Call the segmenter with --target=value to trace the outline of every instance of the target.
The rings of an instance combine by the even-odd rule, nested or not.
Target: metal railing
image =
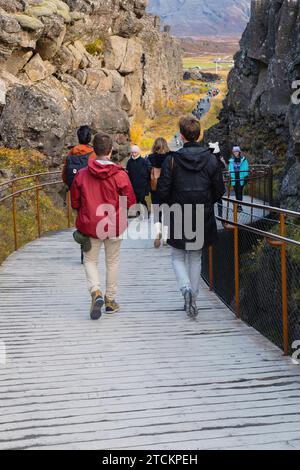
[[[220,231],[220,242],[214,247],[210,247],[203,255],[203,277],[209,284],[211,290],[215,291],[222,300],[235,312],[236,316],[257,329],[284,350],[286,356],[291,352],[293,341],[300,340],[300,213],[271,206],[247,202],[241,202],[234,199],[225,197],[223,199],[227,206],[222,217],[216,217],[223,226],[224,230]],[[261,215],[253,224],[253,213],[257,209]],[[239,213],[238,208],[241,204],[245,212]]]
[[[263,205],[273,206],[274,201],[273,196],[273,186],[274,182],[273,177],[273,171],[272,167],[268,165],[257,164],[255,165],[250,165],[247,174],[243,175],[243,172],[240,172],[240,177],[242,180],[243,176],[247,176],[247,184],[245,184],[245,195],[249,197],[251,203],[255,204],[254,203],[258,201],[262,202]],[[223,172],[226,189],[227,198],[230,199],[231,193],[233,188],[232,185],[231,173],[228,171]],[[253,209],[251,209],[251,219],[253,223]],[[227,203],[227,214],[229,207],[229,203]]]
[[[41,191],[45,190],[51,187],[63,185],[61,178],[61,171],[55,171],[53,172],[37,173],[16,178],[0,184],[0,204],[7,204],[11,203],[12,221],[12,234],[14,245],[14,251],[18,250],[19,246],[18,235],[18,215],[17,200],[23,195],[34,192],[35,194],[35,221],[37,230],[36,234],[38,238],[42,236],[43,230],[41,219],[41,214],[40,195]],[[67,227],[71,228],[71,209],[70,194],[68,191],[67,200],[67,212],[66,216],[67,222]],[[45,177],[47,180],[43,181]]]
[[[35,192],[37,237],[41,236],[43,232],[41,221],[40,194],[41,191],[53,186],[63,185],[61,178],[61,171],[51,171],[53,172],[38,173],[22,176],[0,184],[0,205],[11,202],[12,216],[12,231],[14,243],[14,249],[18,250],[19,246],[18,237],[18,217],[17,202],[18,198],[27,193]],[[272,170],[269,166],[259,165],[250,165],[249,181],[251,200],[253,202],[255,198],[259,198],[260,188],[263,188],[262,195],[262,200],[266,203],[272,201],[272,189],[273,185]],[[67,194],[67,227],[70,228],[71,224],[71,210],[70,193]],[[230,196],[231,190],[231,181],[229,172],[225,172],[224,176],[228,190],[228,197]]]

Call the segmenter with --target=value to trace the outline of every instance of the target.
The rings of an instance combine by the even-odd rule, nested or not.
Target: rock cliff
[[[53,163],[59,163],[65,148],[75,142],[75,129],[82,124],[90,124],[95,131],[102,130],[110,133],[114,136],[118,159],[126,155],[128,149],[130,121],[142,106],[148,114],[154,115],[156,100],[168,100],[179,92],[182,74],[181,53],[177,43],[167,32],[160,33],[160,19],[145,12],[148,0],[0,0],[0,144],[10,147],[29,147],[37,149],[53,158]]]
[[[220,124],[210,130],[206,138],[219,138],[228,152],[232,144],[240,144],[253,161],[274,165],[274,170],[279,186],[278,196],[283,204],[300,211],[300,105],[299,94],[293,87],[300,78],[300,0],[254,0],[252,5],[251,19],[241,41],[240,49],[235,58],[235,66],[229,77],[229,92],[224,104]]]

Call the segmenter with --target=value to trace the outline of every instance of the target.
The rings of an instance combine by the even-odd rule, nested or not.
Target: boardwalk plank
[[[251,328],[239,321],[203,283],[199,297],[200,316],[195,322],[185,317],[172,271],[168,249],[153,250],[151,241],[123,241],[119,296],[123,311],[115,317],[105,317],[99,322],[90,322],[88,315],[89,301],[77,246],[73,243],[70,230],[46,236],[28,245],[10,257],[0,269],[0,340],[5,341],[7,349],[7,365],[0,368],[0,449],[20,448],[41,449],[53,448],[84,449],[216,449],[221,448],[300,449],[300,368],[282,355],[281,351]]]

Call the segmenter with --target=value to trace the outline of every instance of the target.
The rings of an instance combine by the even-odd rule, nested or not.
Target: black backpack
[[[75,177],[79,170],[80,170],[88,166],[88,162],[90,157],[93,153],[93,150],[91,153],[84,155],[76,155],[68,156],[67,159],[67,164],[66,168],[68,169],[66,171],[67,183],[70,190],[71,187]]]

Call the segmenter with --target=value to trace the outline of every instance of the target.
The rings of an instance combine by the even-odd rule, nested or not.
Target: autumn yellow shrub
[[[142,154],[149,154],[153,146],[155,138],[150,135],[148,136],[144,136],[141,141],[140,144]]]
[[[155,95],[154,110],[155,114],[161,114],[161,113],[166,111],[166,107],[167,103],[162,94],[159,90],[156,90]]]
[[[36,218],[36,205],[35,192],[30,192],[24,194],[17,199],[17,236],[19,248],[38,237]],[[42,232],[47,232],[65,229],[67,225],[67,211],[57,206],[51,195],[41,191],[40,198],[40,211]],[[0,252],[0,264],[4,261],[7,256],[14,251],[13,225],[12,210],[11,206],[12,202],[9,201],[4,204],[0,204],[0,223],[1,229]]]
[[[90,54],[94,56],[98,56],[102,54],[103,53],[104,43],[102,39],[99,38],[97,39],[91,43],[86,44],[85,47],[86,51]]]
[[[29,149],[13,149],[2,147],[0,147],[0,169],[2,168],[11,170],[14,175],[19,176],[41,172],[45,171],[46,160],[46,156],[37,151]]]
[[[170,98],[167,102],[166,109],[167,107],[168,112],[172,112],[176,110],[178,104],[179,103],[171,99]]]
[[[132,144],[139,145],[140,147],[144,132],[144,127],[142,122],[138,121],[135,120],[131,126],[130,132],[130,136]]]
[[[0,169],[10,170],[15,177],[47,172],[47,157],[37,151],[24,149],[10,149],[2,147],[0,150]],[[19,195],[16,200],[17,214],[17,227],[18,243],[20,247],[37,237],[36,210],[36,190]],[[56,195],[60,188],[59,186],[54,186],[44,191],[40,191],[40,213],[41,217],[42,231],[45,232],[66,228],[67,222],[66,211],[63,207],[63,199],[58,203],[60,197]],[[12,200],[8,200],[0,204],[0,225],[1,229],[0,248],[0,264],[14,249],[13,230],[12,207]],[[36,182],[35,178],[31,178],[15,183],[15,191],[30,187],[35,186]],[[8,195],[11,190],[2,188],[0,198]],[[40,182],[48,182],[47,177],[41,178]]]
[[[192,81],[184,82],[188,92],[184,94],[176,100],[163,101],[161,93],[158,93],[155,108],[157,116],[153,119],[146,118],[144,114],[139,114],[135,119],[131,127],[131,141],[140,146],[143,154],[148,154],[151,150],[154,140],[158,137],[165,137],[169,142],[178,131],[178,121],[181,116],[192,112],[195,108],[198,101],[206,95],[207,91],[207,86],[204,82]],[[227,89],[227,83],[225,81],[217,86],[221,91],[219,95],[211,100],[211,109],[201,121],[203,131],[207,129],[218,122],[218,116],[222,108],[222,102],[225,96]],[[225,72],[222,78],[226,78]]]

